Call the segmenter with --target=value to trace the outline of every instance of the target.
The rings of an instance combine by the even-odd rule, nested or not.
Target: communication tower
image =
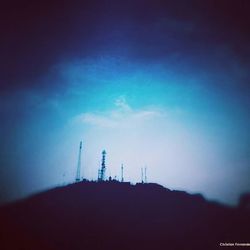
[[[82,141],[80,141],[79,151],[78,160],[77,168],[76,177],[75,181],[78,182],[80,181],[80,177],[81,167],[81,157],[82,145]]]
[[[124,182],[124,174],[123,176],[124,172],[124,167],[122,163],[121,168],[121,182]]]
[[[101,168],[98,172],[98,180],[100,181],[104,181],[105,177],[106,165],[106,152],[104,149],[102,152],[102,159]]]

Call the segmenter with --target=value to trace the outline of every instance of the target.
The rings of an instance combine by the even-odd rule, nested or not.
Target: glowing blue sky
[[[250,50],[247,45],[248,38],[243,27],[234,30],[219,19],[223,17],[230,24],[235,23],[230,18],[230,12],[222,14],[223,5],[215,7],[209,4],[210,11],[216,16],[212,20],[209,15],[205,16],[202,4],[187,10],[185,5],[181,8],[172,3],[173,11],[169,13],[168,8],[159,4],[146,5],[144,14],[138,14],[136,9],[139,5],[131,9],[123,9],[115,5],[98,7],[90,5],[85,8],[88,22],[78,13],[78,9],[74,6],[67,12],[61,9],[61,13],[69,15],[67,22],[69,27],[57,30],[62,25],[49,14],[51,25],[46,32],[40,27],[41,21],[32,15],[27,17],[35,20],[34,25],[24,21],[24,35],[32,30],[41,38],[28,40],[29,50],[26,50],[25,39],[16,42],[20,48],[19,55],[9,55],[7,60],[9,67],[3,65],[1,100],[1,131],[1,166],[0,170],[1,202],[22,197],[34,192],[73,181],[75,177],[79,142],[83,139],[83,175],[90,179],[96,179],[102,150],[107,149],[107,175],[120,176],[120,166],[122,162],[125,167],[125,179],[134,182],[140,181],[140,167],[148,166],[148,181],[157,182],[171,189],[180,189],[195,193],[199,192],[209,198],[232,204],[236,204],[239,194],[250,190],[248,178],[250,169],[249,135],[250,121],[248,114],[249,106],[249,64],[245,59]],[[93,9],[99,13],[98,18],[94,18],[92,14]],[[11,40],[14,32],[11,36],[7,31],[6,40]],[[241,49],[236,50],[239,39],[241,43]],[[81,28],[92,31],[86,35]],[[178,7],[184,13],[180,18]],[[17,50],[13,41],[13,53]],[[51,47],[46,48],[46,40]],[[217,19],[217,26],[213,25]]]

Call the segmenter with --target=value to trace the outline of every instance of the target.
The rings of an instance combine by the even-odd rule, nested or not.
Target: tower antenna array
[[[101,170],[100,168],[99,173],[98,180],[100,181],[104,181],[105,177],[106,163],[106,152],[104,149],[102,152],[102,157]]]
[[[141,183],[147,183],[147,167],[143,167],[145,168],[141,168]]]
[[[121,166],[121,182],[124,182],[124,177],[123,173],[124,169],[123,164]]]
[[[80,181],[80,177],[81,165],[81,157],[82,145],[82,141],[80,141],[79,151],[78,160],[77,168],[76,177],[75,181],[78,182]]]
[[[144,177],[143,168],[141,168],[141,183],[144,183]]]

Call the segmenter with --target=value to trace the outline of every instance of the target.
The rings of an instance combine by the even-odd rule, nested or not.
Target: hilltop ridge
[[[133,185],[114,181],[106,182],[93,182],[84,181],[50,190],[0,208],[0,214],[1,223],[0,227],[1,237],[0,249],[7,249],[88,249],[217,249],[220,243],[227,242],[249,242],[250,220],[249,210],[228,207],[212,202],[208,202],[200,195],[191,195],[182,191],[172,191],[154,183]]]

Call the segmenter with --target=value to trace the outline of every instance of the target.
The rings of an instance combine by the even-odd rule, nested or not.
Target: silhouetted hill
[[[1,242],[0,249],[14,249],[37,250],[58,249],[62,250],[95,249],[176,249],[218,249],[220,243],[250,243],[250,214],[248,209],[238,208],[231,208],[207,201],[200,195],[191,195],[185,192],[168,190],[157,184],[138,184],[134,186],[128,183],[110,182],[97,183],[93,182],[80,182],[66,186],[54,189],[1,208],[0,213],[1,225],[0,223]]]

